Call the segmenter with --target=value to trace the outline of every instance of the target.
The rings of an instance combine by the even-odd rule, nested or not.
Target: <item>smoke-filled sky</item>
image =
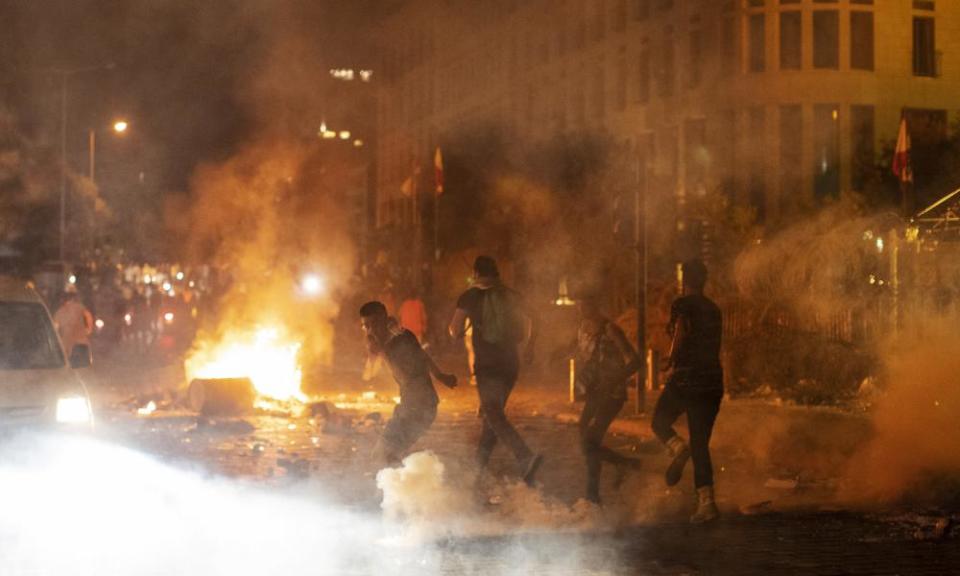
[[[50,73],[51,68],[70,69],[111,65],[110,69],[73,75],[69,84],[69,153],[76,168],[84,165],[87,131],[93,126],[105,126],[117,115],[129,118],[143,158],[132,160],[149,164],[141,168],[152,171],[162,190],[184,190],[196,165],[208,161],[217,161],[229,156],[270,119],[263,117],[262,81],[275,67],[278,42],[294,41],[298,48],[284,56],[288,64],[316,68],[369,66],[370,59],[363,36],[390,2],[371,0],[202,0],[138,0],[113,2],[102,0],[1,0],[0,5],[0,102],[18,118],[23,132],[35,141],[56,143],[59,136],[59,83]],[[319,119],[304,116],[303,123],[315,131]]]

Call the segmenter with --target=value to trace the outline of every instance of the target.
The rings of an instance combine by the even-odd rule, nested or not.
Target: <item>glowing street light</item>
[[[304,293],[309,296],[318,296],[324,291],[324,283],[322,278],[315,274],[308,274],[301,280],[301,288]]]
[[[116,133],[121,134],[126,132],[129,126],[128,122],[124,120],[117,120],[113,125],[113,129]]]

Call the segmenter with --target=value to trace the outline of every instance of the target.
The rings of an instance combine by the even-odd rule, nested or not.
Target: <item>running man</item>
[[[400,403],[396,406],[392,417],[386,424],[378,449],[389,466],[399,463],[402,457],[431,426],[436,417],[438,398],[431,379],[431,375],[449,388],[456,387],[456,376],[442,372],[422,348],[417,339],[411,332],[400,327],[394,319],[389,317],[385,305],[377,300],[365,304],[360,308],[361,325],[367,338],[369,354],[382,356],[389,366],[400,391]]]
[[[526,339],[525,358],[531,362],[536,336],[536,324],[531,313],[523,307],[519,294],[503,285],[495,259],[480,255],[475,261],[473,286],[459,297],[456,310],[448,327],[450,335],[458,339],[464,337],[468,321],[472,331],[472,342],[474,349],[473,373],[476,377],[483,427],[478,447],[477,460],[481,475],[485,471],[498,440],[509,447],[520,466],[522,478],[528,485],[532,485],[543,458],[531,450],[507,418],[505,407],[519,375],[519,347]]]
[[[703,523],[716,519],[719,514],[715,502],[712,465],[709,449],[710,438],[724,393],[720,352],[722,333],[722,314],[717,305],[703,294],[707,279],[707,269],[701,260],[691,260],[682,264],[683,294],[673,302],[668,330],[673,339],[667,365],[669,373],[665,386],[655,408],[652,421],[653,432],[665,444],[673,459],[666,472],[666,482],[669,487],[675,485],[680,481],[686,463],[692,456],[694,468],[694,480],[698,498],[697,510],[691,518],[692,523]],[[687,413],[690,440],[689,445],[671,427],[682,413]]]
[[[600,481],[602,462],[607,461],[618,466],[618,481],[626,466],[638,466],[639,460],[626,457],[603,445],[603,440],[610,425],[619,413],[627,399],[627,379],[638,370],[641,364],[639,357],[621,329],[602,314],[594,296],[586,296],[579,301],[580,321],[577,340],[577,383],[585,392],[585,402],[579,423],[581,446],[586,461],[587,473],[586,500],[600,504]]]

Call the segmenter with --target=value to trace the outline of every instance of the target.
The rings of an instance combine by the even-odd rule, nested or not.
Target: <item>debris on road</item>
[[[799,483],[797,479],[785,479],[769,478],[764,484],[765,488],[781,490],[794,490],[798,487]]]
[[[196,412],[209,416],[240,415],[249,413],[253,411],[256,398],[256,392],[252,381],[248,378],[219,378],[215,379],[195,379],[190,382],[188,390],[188,404]]]

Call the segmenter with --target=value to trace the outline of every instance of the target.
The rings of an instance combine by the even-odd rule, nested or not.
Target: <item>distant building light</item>
[[[364,144],[363,140],[359,139],[355,139],[353,143],[354,147],[355,147],[359,148],[364,146]]]
[[[340,139],[345,140],[346,140],[350,139],[351,135],[352,134],[348,131],[341,131],[339,134]]]
[[[331,69],[330,73],[333,78],[346,81],[352,81],[354,78],[354,69]]]
[[[360,70],[359,74],[362,81],[365,82],[370,82],[372,78],[373,74],[373,70]]]
[[[336,138],[337,135],[335,131],[331,131],[327,130],[329,131],[323,131],[321,135],[323,139],[332,139]]]

